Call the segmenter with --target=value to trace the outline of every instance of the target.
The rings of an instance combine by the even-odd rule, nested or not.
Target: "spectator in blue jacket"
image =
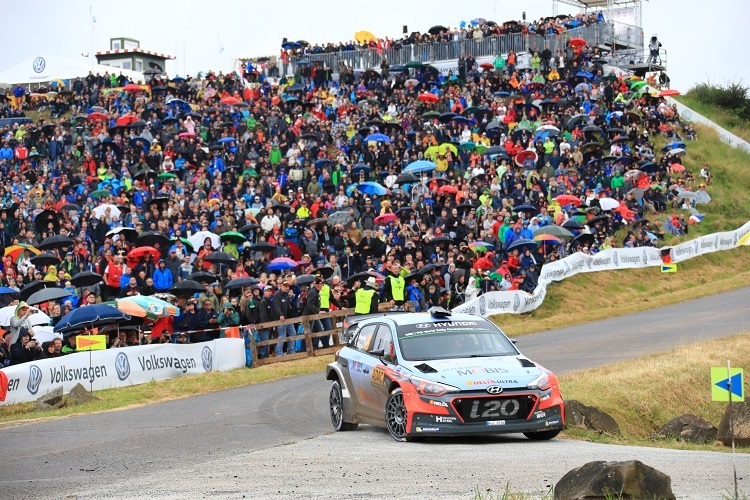
[[[166,268],[166,263],[162,258],[158,264],[158,268],[154,271],[153,275],[154,287],[157,291],[165,291],[169,289],[173,284],[173,279],[172,274],[170,270]]]

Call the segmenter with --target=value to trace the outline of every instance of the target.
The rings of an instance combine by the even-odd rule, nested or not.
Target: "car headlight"
[[[550,384],[549,377],[546,373],[542,372],[541,375],[527,385],[528,389],[536,390],[540,390],[544,391],[550,388]]]
[[[453,392],[459,392],[460,389],[449,385],[427,380],[413,375],[410,380],[417,390],[418,394],[429,396],[440,396],[446,393]]]

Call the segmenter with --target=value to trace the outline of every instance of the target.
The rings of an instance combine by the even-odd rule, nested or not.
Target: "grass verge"
[[[727,110],[715,105],[702,102],[693,95],[692,90],[684,95],[676,96],[675,99],[686,106],[697,112],[746,141],[750,141],[750,123]]]
[[[566,400],[577,400],[589,406],[594,406],[608,413],[618,422],[622,435],[614,437],[574,428],[565,429],[565,436],[596,442],[695,450],[732,451],[729,447],[716,443],[702,445],[673,440],[658,439],[653,437],[660,427],[672,418],[688,413],[696,415],[718,427],[727,404],[711,401],[711,381],[710,368],[714,366],[726,366],[727,359],[731,359],[733,367],[750,366],[750,331],[734,336],[688,345],[669,351],[592,369],[578,371],[560,377],[560,386]],[[750,448],[741,448],[737,451],[750,453]]]

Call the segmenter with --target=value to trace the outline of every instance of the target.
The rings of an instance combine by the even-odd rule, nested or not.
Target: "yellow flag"
[[[76,338],[76,350],[80,351],[95,350],[105,350],[107,347],[107,335],[77,335]]]

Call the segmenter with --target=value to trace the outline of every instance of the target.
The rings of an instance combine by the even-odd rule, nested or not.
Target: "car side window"
[[[354,342],[354,348],[363,351],[367,351],[370,344],[371,344],[377,330],[378,326],[377,324],[373,324],[369,325],[366,325],[360,329]]]
[[[392,335],[390,330],[391,329],[384,325],[382,325],[379,329],[372,345],[369,349],[369,351],[378,351],[382,350],[386,354],[388,354],[392,345]]]

